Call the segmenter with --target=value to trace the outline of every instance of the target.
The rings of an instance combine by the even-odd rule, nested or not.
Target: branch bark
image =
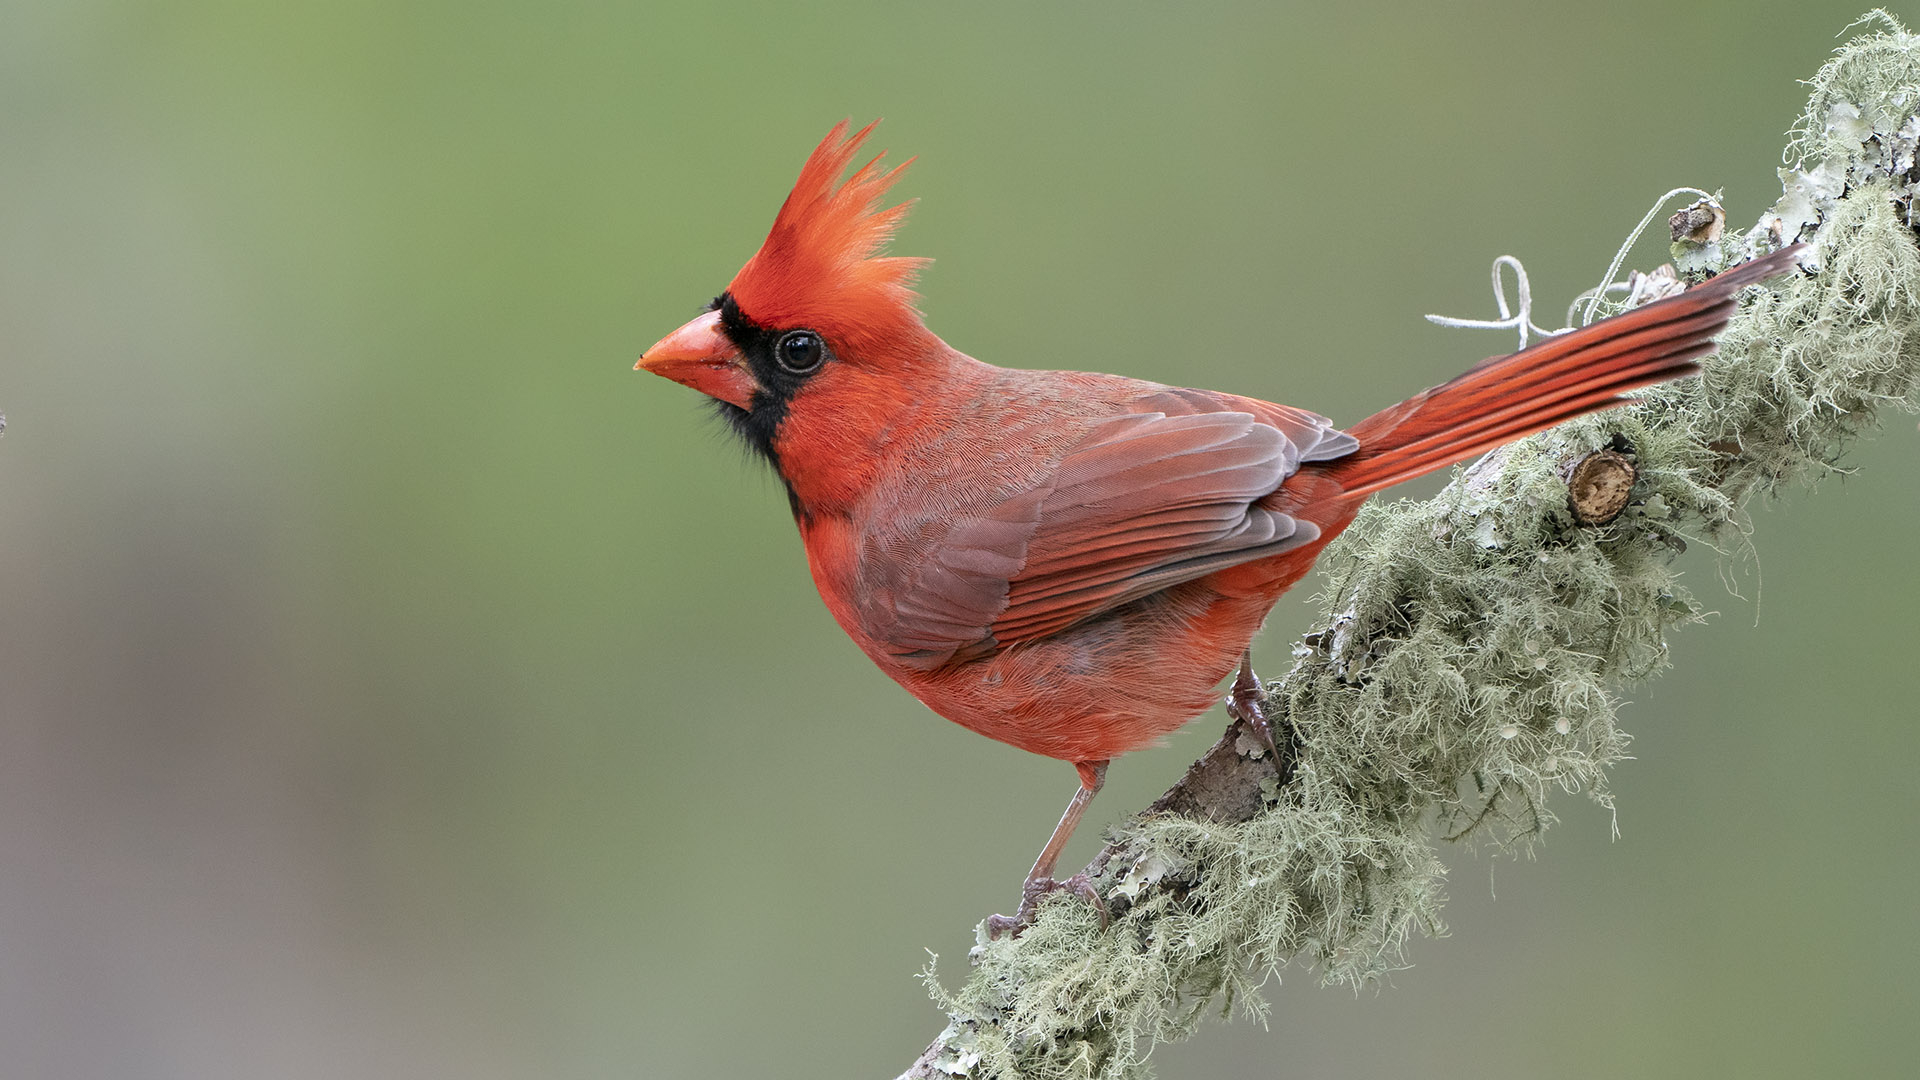
[[[1885,29],[1849,41],[1819,73],[1792,145],[1782,198],[1746,233],[1726,233],[1719,206],[1691,206],[1673,226],[1678,273],[1698,277],[1799,239],[1814,244],[1812,273],[1750,296],[1700,378],[1647,393],[1638,405],[1569,424],[1487,455],[1432,500],[1371,506],[1320,561],[1329,579],[1326,610],[1294,649],[1295,667],[1265,690],[1279,761],[1237,722],[1168,791],[1114,834],[1085,870],[1109,908],[1106,921],[1076,897],[1049,901],[1021,939],[979,943],[970,979],[951,994],[926,980],[951,1021],[903,1077],[1132,1077],[1143,1071],[1141,1045],[1185,1037],[1208,1005],[1257,1002],[1260,982],[1283,963],[1307,963],[1327,981],[1364,981],[1397,964],[1410,931],[1439,926],[1437,834],[1524,845],[1549,824],[1548,789],[1580,790],[1608,806],[1607,767],[1624,753],[1609,686],[1655,674],[1666,662],[1664,632],[1699,613],[1667,564],[1695,536],[1743,546],[1748,531],[1742,506],[1793,481],[1823,475],[1881,409],[1920,407],[1920,252],[1913,223],[1920,205],[1920,40],[1884,15]]]

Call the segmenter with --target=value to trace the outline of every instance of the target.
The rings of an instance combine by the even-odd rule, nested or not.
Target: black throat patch
[[[758,386],[745,410],[728,402],[714,400],[721,417],[754,451],[770,463],[787,488],[797,514],[800,510],[791,485],[782,468],[774,442],[788,414],[791,399],[816,371],[798,375],[781,366],[774,353],[782,336],[792,328],[768,328],[755,323],[743,313],[730,293],[723,293],[707,306],[720,312],[722,331],[743,356]]]

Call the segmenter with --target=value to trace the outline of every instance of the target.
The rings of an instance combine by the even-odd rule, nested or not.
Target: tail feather
[[[1525,424],[1532,415],[1548,412],[1557,404],[1591,397],[1598,388],[1609,388],[1614,393],[1692,372],[1673,370],[1686,366],[1688,361],[1713,349],[1713,337],[1723,328],[1733,306],[1730,301],[1683,319],[1605,340],[1559,363],[1536,363],[1496,382],[1476,378],[1474,385],[1456,388],[1451,384],[1438,390],[1461,390],[1461,400],[1478,405],[1461,423],[1398,446],[1400,453],[1412,453],[1429,446],[1469,438],[1478,430],[1506,429],[1514,420]]]
[[[1715,340],[1735,311],[1738,291],[1796,267],[1803,248],[1797,245],[1739,265],[1684,292],[1551,339],[1516,354],[1490,359],[1452,380],[1371,416],[1348,429],[1361,446],[1347,457],[1311,466],[1336,482],[1348,497],[1356,498],[1477,455],[1498,446],[1577,417],[1626,403],[1629,391],[1699,372],[1696,360],[1714,350]]]

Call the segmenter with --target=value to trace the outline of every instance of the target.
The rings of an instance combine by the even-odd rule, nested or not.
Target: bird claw
[[[1021,903],[1013,916],[994,914],[985,920],[989,940],[997,940],[1004,935],[1016,938],[1035,922],[1041,901],[1051,893],[1061,891],[1072,893],[1091,904],[1099,916],[1102,930],[1106,929],[1110,923],[1110,917],[1106,906],[1095,891],[1087,874],[1083,872],[1063,881],[1049,877],[1028,879],[1023,886]]]
[[[1243,664],[1226,701],[1229,714],[1236,720],[1246,724],[1268,753],[1272,761],[1279,767],[1280,758],[1274,738],[1271,724],[1261,704],[1263,693],[1260,683],[1248,662]]]

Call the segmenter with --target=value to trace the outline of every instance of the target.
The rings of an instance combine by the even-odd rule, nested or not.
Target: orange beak
[[[636,370],[646,370],[690,387],[711,397],[748,410],[758,386],[746,366],[745,359],[721,329],[719,311],[702,314],[662,339],[644,353],[636,365]]]

